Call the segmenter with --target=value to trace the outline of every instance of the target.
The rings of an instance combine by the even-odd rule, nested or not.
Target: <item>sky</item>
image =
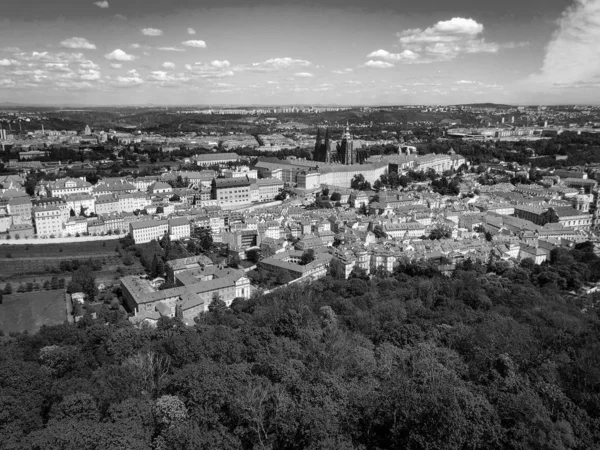
[[[600,98],[600,0],[505,0],[501,3],[478,0],[421,0],[410,2],[395,0],[328,0],[317,1],[260,0],[98,0],[21,0],[0,14],[0,102],[45,105],[353,105],[448,104],[489,102],[515,104],[596,104]]]

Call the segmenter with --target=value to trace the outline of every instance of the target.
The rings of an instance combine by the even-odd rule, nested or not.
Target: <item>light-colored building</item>
[[[189,238],[191,234],[191,226],[189,220],[185,218],[175,218],[173,219],[169,219],[168,223],[170,239],[177,240],[185,238]]]
[[[168,220],[148,220],[144,221],[134,222],[130,223],[130,233],[136,244],[151,242],[152,240],[161,239],[165,234],[169,232],[169,227]]]
[[[218,179],[214,179],[212,183],[211,198],[217,200],[221,206],[239,205],[251,202],[250,187],[251,184],[249,178],[220,178]]]
[[[92,189],[92,185],[83,179],[75,178],[64,178],[48,183],[46,188],[50,197],[58,197],[62,198],[74,194],[90,194]]]
[[[282,181],[277,178],[265,178],[256,180],[256,184],[258,188],[258,193],[259,201],[267,201],[274,200],[277,195],[282,191],[284,186]]]
[[[36,233],[39,237],[61,236],[63,231],[63,214],[60,208],[56,206],[49,206],[45,207],[37,207],[33,208],[34,221],[35,225]]]

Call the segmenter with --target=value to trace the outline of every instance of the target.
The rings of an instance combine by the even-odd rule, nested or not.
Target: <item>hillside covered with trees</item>
[[[0,349],[0,449],[421,449],[591,449],[600,446],[600,321],[595,307],[599,294],[573,294],[600,278],[600,260],[588,242],[571,251],[555,250],[549,262],[537,267],[529,259],[514,267],[495,260],[486,265],[464,262],[450,278],[442,275],[431,265],[424,262],[401,264],[393,275],[380,270],[371,281],[358,273],[349,280],[338,280],[335,273],[312,284],[286,288],[245,301],[235,300],[230,309],[217,299],[193,327],[185,327],[175,319],[161,319],[155,329],[136,329],[117,311],[105,310],[97,320],[86,317],[77,324],[43,328],[38,334],[7,337]]]

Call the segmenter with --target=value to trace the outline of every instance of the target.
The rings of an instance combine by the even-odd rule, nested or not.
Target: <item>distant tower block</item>
[[[501,122],[503,125],[505,122],[505,117],[502,117]]]
[[[547,128],[548,127],[548,123],[547,119],[544,123],[544,128]]]
[[[91,133],[91,127],[90,129],[89,125],[86,125],[84,130],[84,134],[86,135],[90,135]]]
[[[511,118],[511,123],[514,123],[515,122],[515,118],[513,115]]]

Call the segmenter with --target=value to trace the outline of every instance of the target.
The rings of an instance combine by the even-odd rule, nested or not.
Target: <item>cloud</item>
[[[13,65],[13,61],[6,59],[0,59],[0,66],[5,66],[5,67]]]
[[[310,78],[314,76],[312,73],[306,72],[299,72],[294,74],[295,77],[306,78]]]
[[[526,44],[522,43],[511,43],[503,44],[487,42],[483,39],[484,25],[470,18],[455,17],[449,20],[441,21],[425,29],[417,28],[405,30],[396,34],[403,49],[400,53],[392,53],[381,49],[371,53],[368,57],[382,59],[386,61],[395,61],[405,63],[428,63],[451,60],[463,54],[488,53],[496,53],[502,48],[516,48]]]
[[[134,43],[130,45],[131,48],[136,49],[140,49],[142,46],[138,43]]]
[[[94,6],[95,5],[100,8],[104,9],[109,8],[109,2],[105,0],[101,1],[94,2]]]
[[[190,35],[195,35],[196,33],[195,29],[190,27],[190,28],[187,29],[187,33]]]
[[[201,40],[190,40],[182,42],[182,45],[190,47],[199,48],[206,48],[206,44],[205,41]]]
[[[337,74],[347,74],[352,73],[355,71],[351,68],[345,68],[347,69],[337,70],[333,70],[332,73]]]
[[[142,34],[146,35],[147,36],[161,36],[163,35],[163,31],[159,29],[153,28],[143,28],[145,29],[141,29]]]
[[[212,65],[215,61],[213,63],[209,64],[199,62],[192,64],[186,64],[185,66],[186,70],[193,74],[197,78],[217,78],[230,77],[235,75],[233,71],[228,68],[229,66],[223,63],[225,61],[216,61],[221,64]]]
[[[226,68],[230,67],[230,65],[229,61],[225,60],[221,61],[217,60],[215,60],[211,62],[211,66],[218,68]]]
[[[288,57],[281,58],[275,58],[269,59],[263,62],[253,63],[247,66],[240,66],[235,69],[241,71],[247,70],[258,72],[269,72],[281,70],[297,69],[312,66],[312,63],[306,60],[296,59]]]
[[[113,68],[118,69],[122,68],[122,64],[118,63],[112,63],[109,65]]]
[[[92,50],[98,48],[94,44],[90,43],[87,39],[79,37],[74,37],[61,41],[60,45],[65,48],[74,49],[85,49]]]
[[[186,50],[181,48],[175,47],[159,47],[156,49],[163,51],[179,52],[183,52]]]
[[[542,66],[539,72],[531,76],[527,81],[541,88],[546,88],[550,86],[561,87],[582,87],[597,83],[600,76],[600,53],[598,49],[598,43],[600,39],[600,2],[591,0],[576,0],[574,5],[565,10],[558,21],[558,28],[548,44]]]
[[[469,85],[474,84],[478,84],[478,82],[469,80],[460,80],[456,81],[456,84]]]
[[[419,55],[412,51],[407,49],[399,53],[391,53],[382,49],[380,49],[367,55],[368,58],[379,58],[388,61],[392,61],[411,62],[415,61],[419,59]]]
[[[120,61],[132,61],[136,59],[136,57],[127,53],[120,49],[116,49],[110,53],[106,54],[105,57],[106,59]]]
[[[144,81],[136,70],[129,70],[125,76],[117,76],[109,79],[111,85],[118,87],[129,87],[136,86],[140,85],[144,83]]]
[[[368,60],[364,65],[364,67],[373,68],[378,68],[382,69],[394,67],[394,64],[388,62],[382,61]]]
[[[170,69],[174,69],[176,67],[175,63],[171,62],[164,62],[162,65],[163,68]]]
[[[127,17],[121,14],[115,14],[114,17],[115,19],[122,20],[127,20]]]

